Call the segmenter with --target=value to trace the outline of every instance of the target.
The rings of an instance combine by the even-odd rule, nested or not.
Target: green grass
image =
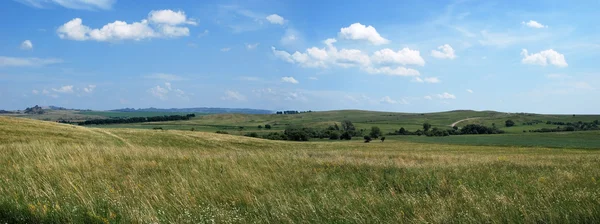
[[[442,137],[410,136],[387,136],[386,139],[394,139],[404,141],[423,143],[448,144],[461,145],[494,146],[519,147],[538,147],[561,148],[594,149],[600,149],[600,131],[579,131],[577,132],[536,133],[518,134],[484,135],[465,135]]]
[[[383,142],[363,143],[359,140],[327,142],[283,142],[209,133],[171,130],[107,129],[81,127],[22,119],[0,117],[0,212],[0,222],[17,223],[154,223],[300,223],[600,223],[600,152],[593,150],[474,146],[463,146],[444,144],[414,143],[392,138]]]

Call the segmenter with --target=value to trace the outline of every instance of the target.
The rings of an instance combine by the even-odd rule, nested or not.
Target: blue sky
[[[108,109],[123,108],[221,107],[308,110],[358,109],[409,112],[426,112],[464,109],[546,113],[599,113],[600,107],[597,99],[600,94],[600,16],[597,12],[599,1],[348,1],[341,4],[337,1],[153,1],[99,0],[1,0],[0,53],[0,109],[21,109],[33,105],[53,105],[71,108]]]

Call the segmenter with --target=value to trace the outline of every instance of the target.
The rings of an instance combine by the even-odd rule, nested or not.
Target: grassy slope
[[[336,142],[280,142],[200,132],[86,128],[31,120],[0,117],[0,199],[0,221],[12,222],[173,222],[177,223],[200,222],[283,223],[296,222],[388,222],[460,222],[464,223],[505,222],[587,223],[600,222],[600,153],[596,151],[532,148],[477,147],[408,143],[392,140],[384,143]]]

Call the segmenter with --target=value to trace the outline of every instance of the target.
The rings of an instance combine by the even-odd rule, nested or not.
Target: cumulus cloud
[[[297,51],[293,53],[286,52],[272,47],[272,52],[276,58],[305,67],[319,68],[338,67],[346,68],[353,67],[357,67],[366,72],[372,74],[382,74],[396,76],[419,76],[420,74],[417,70],[400,66],[396,67],[391,67],[390,65],[398,64],[413,65],[425,65],[424,61],[420,56],[420,52],[406,48],[396,52],[390,49],[386,49],[376,52],[371,56],[357,49],[342,49],[338,50],[334,45],[336,39],[328,39],[322,42],[327,46],[323,48],[312,47],[302,52]]]
[[[536,21],[532,20],[531,20],[527,22],[523,21],[522,24],[532,28],[547,28],[548,26],[542,24]]]
[[[159,10],[150,12],[147,19],[144,19],[139,22],[128,23],[123,21],[116,21],[105,25],[101,28],[93,29],[83,24],[82,18],[75,18],[59,27],[57,33],[61,39],[66,39],[80,41],[92,40],[102,42],[102,41],[139,40],[155,38],[172,38],[184,36],[189,36],[189,28],[184,25],[196,25],[196,22],[188,18],[183,11]]]
[[[53,58],[48,58],[44,59],[40,58],[22,58],[10,57],[0,56],[0,67],[29,67],[42,66],[60,63],[64,62],[62,61],[64,60]]]
[[[432,100],[432,97],[430,96],[424,96],[424,99],[428,100]]]
[[[33,45],[31,41],[30,40],[26,40],[22,42],[20,46],[20,49],[25,50],[29,50],[33,49]]]
[[[225,90],[225,96],[221,97],[222,100],[228,100],[241,101],[245,101],[246,99],[246,97],[238,92],[236,91],[227,90],[226,92]]]
[[[455,52],[453,48],[448,44],[444,44],[446,45],[439,46],[437,49],[439,50],[433,50],[431,51],[431,55],[436,58],[445,59],[452,59],[456,58]]]
[[[390,41],[382,37],[376,30],[373,26],[366,26],[359,23],[355,23],[347,27],[341,28],[340,32],[339,34],[340,38],[352,40],[365,40],[375,45],[380,45],[389,43]]]
[[[181,11],[176,11],[170,10],[166,9],[168,10],[154,10],[149,13],[148,18],[149,21],[155,23],[159,24],[176,25],[182,24],[197,25],[197,22],[192,19],[187,18],[185,12]]]
[[[309,77],[310,80],[318,80],[318,78],[316,77]]]
[[[39,94],[39,91],[34,89],[33,91],[32,89],[32,94],[36,95]]]
[[[88,86],[83,88],[84,92],[88,93],[92,93],[96,87],[96,85],[88,85]]]
[[[564,55],[557,52],[552,49],[542,51],[538,53],[532,54],[528,53],[527,49],[523,49],[521,53],[523,57],[522,62],[524,64],[529,64],[545,66],[549,64],[554,65],[558,67],[567,67],[568,65],[565,59]]]
[[[256,44],[245,44],[247,49],[250,50],[256,49],[259,45],[259,43],[254,43]]]
[[[106,10],[111,9],[116,0],[16,0],[16,1],[32,7],[41,8],[45,8],[49,5],[56,4],[66,8],[74,9],[87,10],[99,10],[97,9]]]
[[[467,92],[472,93],[473,93],[473,90],[469,89],[466,89]]]
[[[426,61],[420,56],[420,52],[417,50],[412,50],[408,48],[404,48],[396,52],[388,48],[374,52],[371,58],[374,63],[385,64],[394,64],[411,65],[415,65],[424,66]]]
[[[55,92],[62,93],[73,93],[73,86],[71,85],[65,85],[67,86],[63,86],[57,89],[58,88],[53,88],[51,89]]]
[[[275,24],[283,25],[285,22],[284,18],[276,14],[273,14],[266,17],[266,18],[270,23]]]
[[[393,100],[392,98],[388,96],[383,96],[385,97],[381,98],[380,102],[382,103],[391,104],[408,104],[408,103],[405,99],[397,100]]]
[[[440,99],[456,99],[455,95],[445,92],[441,94],[437,94],[437,97]]]
[[[282,76],[281,81],[287,83],[298,84],[299,82],[293,77],[283,77]]]
[[[161,100],[165,100],[169,99],[169,97],[175,96],[181,99],[185,100],[189,100],[189,99],[188,95],[192,95],[190,94],[186,94],[183,90],[179,89],[173,87],[171,83],[167,82],[164,82],[164,87],[159,85],[149,89],[148,91],[151,95],[160,99]]]
[[[221,48],[220,51],[225,52],[227,52],[231,50],[232,49],[228,47],[226,48]]]
[[[415,82],[422,83],[439,83],[442,81],[440,80],[436,77],[428,77],[421,79],[420,77],[416,77],[412,80]]]

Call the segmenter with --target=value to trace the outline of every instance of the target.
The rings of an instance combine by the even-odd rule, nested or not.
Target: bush
[[[246,133],[244,136],[256,138],[260,137],[259,136],[256,132],[252,132],[250,133]]]
[[[342,134],[340,137],[341,140],[351,140],[352,138],[352,136],[348,131],[343,133]]]
[[[221,134],[230,134],[228,132],[219,130],[217,131],[216,132],[216,133]]]
[[[511,127],[515,125],[514,121],[510,120],[506,120],[505,122],[505,126],[507,127]]]
[[[366,143],[368,143],[373,139],[369,136],[364,136],[364,142]]]
[[[269,124],[267,124],[263,127],[265,127],[265,129],[271,129],[271,125]]]
[[[338,132],[330,132],[329,137],[330,140],[337,140],[341,137],[340,136]]]
[[[371,129],[371,130],[369,134],[370,137],[375,139],[379,138],[380,135],[381,137],[381,131],[379,127],[373,126]]]

